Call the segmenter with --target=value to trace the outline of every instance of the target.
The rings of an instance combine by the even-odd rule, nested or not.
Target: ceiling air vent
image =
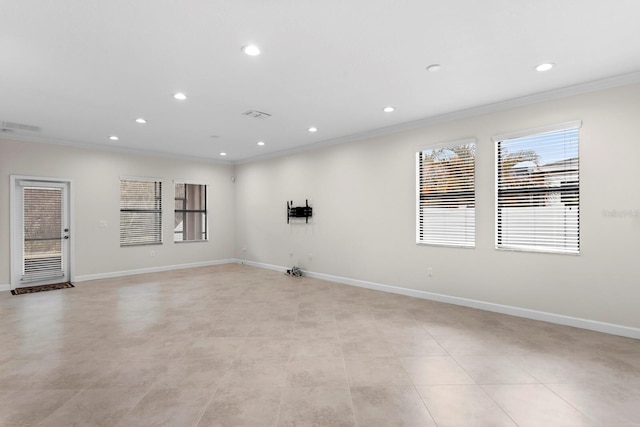
[[[2,129],[4,132],[18,131],[41,132],[42,129],[38,126],[30,125],[14,122],[10,122],[2,121]]]
[[[271,115],[271,114],[255,110],[250,110],[243,113],[241,114],[248,117],[250,117],[260,119],[266,119],[272,116]]]

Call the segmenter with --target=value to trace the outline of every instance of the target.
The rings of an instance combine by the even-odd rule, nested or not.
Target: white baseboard
[[[305,271],[305,276],[323,280],[380,291],[474,308],[526,318],[590,330],[632,338],[640,339],[640,329],[621,325],[574,317],[517,307],[458,297],[360,280],[309,271]],[[286,271],[287,267],[239,259],[225,259],[213,261],[165,266],[115,272],[78,276],[74,278],[74,282],[80,282],[92,280],[182,269],[236,263],[277,271]],[[0,285],[0,291],[10,291],[10,284]]]
[[[333,282],[391,293],[468,307],[520,317],[590,330],[632,338],[640,339],[640,329],[626,326],[546,312],[517,307],[458,297],[406,288],[355,279],[308,271],[304,271],[305,276]],[[279,271],[287,271],[285,267],[248,261],[236,260],[236,262],[252,266]]]
[[[73,280],[73,283],[100,279],[121,277],[142,274],[192,268],[236,263],[237,259],[224,259],[222,260],[218,260],[201,262],[175,265],[163,266],[131,270],[120,271],[87,275],[76,276]]]
[[[241,264],[262,268],[272,270],[285,272],[288,268],[276,265],[261,263],[245,260],[240,259],[236,259],[235,262],[239,264]]]

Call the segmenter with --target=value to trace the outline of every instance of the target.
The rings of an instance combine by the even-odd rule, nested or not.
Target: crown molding
[[[93,150],[124,153],[200,162],[221,165],[239,165],[272,159],[324,148],[340,144],[368,139],[467,118],[473,117],[563,98],[574,96],[627,85],[640,83],[640,71],[560,88],[498,102],[460,110],[394,125],[325,140],[310,144],[238,160],[224,160],[202,157],[177,154],[152,150],[131,149],[126,147],[106,146],[80,142],[11,133],[4,134],[4,139],[29,142],[51,144]]]
[[[507,100],[434,116],[381,128],[317,142],[312,144],[278,151],[237,161],[234,164],[244,164],[276,158],[323,148],[344,143],[358,141],[387,135],[448,122],[492,113],[544,102],[632,84],[640,83],[640,71],[631,73],[560,88]]]
[[[51,138],[47,138],[38,136],[24,135],[16,133],[8,133],[4,134],[0,133],[0,139],[37,143],[55,145],[99,151],[121,153],[145,156],[149,156],[172,159],[191,161],[221,165],[232,165],[236,162],[195,156],[183,155],[153,150],[148,150],[134,149],[126,147],[122,147],[102,145]]]

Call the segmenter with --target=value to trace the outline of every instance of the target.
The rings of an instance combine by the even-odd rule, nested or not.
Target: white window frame
[[[453,234],[443,239],[438,239],[433,236],[429,239],[421,238],[421,231],[424,232],[423,217],[421,210],[421,157],[423,152],[429,150],[448,149],[465,145],[474,145],[474,151],[477,147],[476,138],[468,138],[442,143],[432,144],[421,146],[416,149],[416,244],[425,245],[475,249],[476,241],[476,185],[475,174],[476,164],[474,155],[473,170],[473,211],[465,212],[465,219],[470,212],[472,224],[470,226],[466,225],[460,229],[468,236],[463,238],[457,238]],[[471,238],[466,234],[471,232]]]
[[[494,157],[495,161],[495,171],[494,175],[495,183],[495,247],[498,250],[547,253],[558,254],[579,255],[580,251],[580,171],[579,163],[580,161],[580,142],[579,130],[582,124],[581,120],[575,120],[541,127],[496,135],[492,137],[494,143],[495,151]],[[578,133],[578,138],[577,157],[578,161],[577,172],[578,177],[577,181],[578,185],[578,202],[576,206],[577,224],[577,246],[575,250],[568,248],[563,248],[559,246],[537,245],[533,242],[525,244],[501,243],[501,231],[500,217],[501,213],[499,205],[499,171],[500,165],[499,152],[500,144],[504,141],[547,134],[567,130],[576,130]]]
[[[122,244],[122,225],[120,222],[120,247],[135,247],[139,246],[162,245],[164,236],[163,229],[164,223],[163,219],[164,211],[163,207],[164,201],[163,193],[164,191],[164,180],[161,178],[130,176],[121,176],[119,180],[119,189],[120,193],[119,197],[120,203],[122,202],[121,193],[121,189],[122,181],[152,182],[160,184],[160,203],[159,216],[160,220],[159,229],[159,241],[144,243],[134,243]],[[120,206],[120,217],[122,217],[122,213],[123,211],[122,206]]]
[[[180,179],[173,179],[173,210],[174,220],[172,224],[175,224],[175,216],[176,212],[175,205],[175,188],[176,184],[199,185],[205,187],[205,220],[204,224],[206,237],[205,239],[191,240],[185,240],[175,241],[175,228],[176,227],[172,226],[172,238],[174,243],[190,243],[207,242],[210,240],[209,203],[209,185],[203,182],[199,181],[188,180]]]

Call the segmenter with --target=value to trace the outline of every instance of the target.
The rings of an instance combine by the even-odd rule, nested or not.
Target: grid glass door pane
[[[63,224],[63,188],[23,187],[24,214],[23,227],[24,242],[22,282],[26,283],[64,277]]]

